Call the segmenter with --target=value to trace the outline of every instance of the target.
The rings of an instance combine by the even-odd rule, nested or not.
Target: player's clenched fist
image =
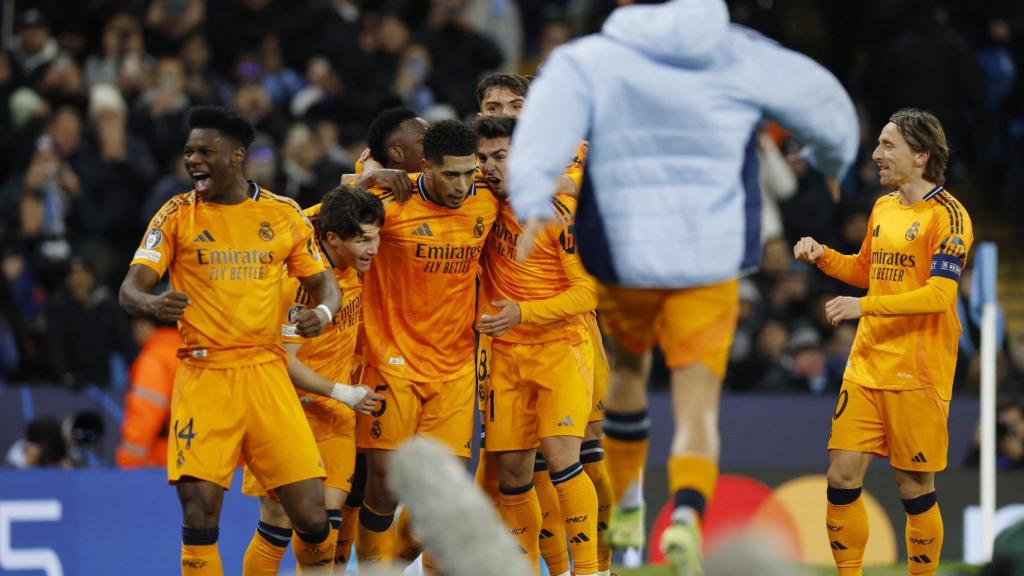
[[[794,258],[799,261],[812,264],[824,255],[823,247],[817,241],[809,237],[803,237],[798,241],[794,247]]]
[[[189,298],[185,293],[172,291],[167,291],[157,296],[151,302],[149,308],[149,312],[159,320],[165,322],[172,322],[176,321],[182,317],[185,309],[189,302]]]
[[[298,312],[295,316],[294,321],[298,335],[305,338],[311,338],[320,335],[329,322],[326,314],[322,312],[323,308],[307,308]]]
[[[834,327],[844,320],[852,320],[860,318],[862,314],[861,299],[856,297],[849,297],[842,296],[831,299],[825,305],[826,318]]]

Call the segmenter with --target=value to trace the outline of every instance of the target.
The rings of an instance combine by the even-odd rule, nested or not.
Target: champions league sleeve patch
[[[947,278],[958,282],[961,276],[963,264],[963,260],[955,256],[944,254],[937,254],[932,257],[930,275]]]

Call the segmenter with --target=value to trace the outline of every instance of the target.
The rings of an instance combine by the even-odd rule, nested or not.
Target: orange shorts
[[[487,452],[525,450],[538,447],[541,438],[560,436],[583,437],[592,407],[592,380],[593,351],[589,338],[581,331],[577,334],[558,340],[535,344],[511,343],[493,339],[491,347],[491,365],[487,382],[484,421]]]
[[[186,476],[212,482],[230,490],[231,479],[241,457],[251,465],[253,475],[260,484],[271,489],[307,479],[326,477],[315,441],[282,360],[227,369],[208,368],[182,363],[176,373],[171,412],[171,440],[168,444],[168,476],[171,484]]]
[[[833,417],[828,449],[834,449],[874,454],[880,457],[889,457],[893,468],[917,472],[931,472],[944,470],[947,466],[949,401],[941,399],[934,387],[909,390],[885,390],[868,388],[848,381],[844,381]]]
[[[739,312],[738,278],[712,285],[671,290],[665,289],[635,289],[598,284],[598,312],[605,333],[617,339],[627,350],[636,355],[642,355],[658,344],[664,353],[669,368],[681,368],[700,361],[719,378],[724,377]]]
[[[475,374],[471,371],[454,380],[428,382],[407,380],[383,373],[374,366],[366,365],[362,375],[362,384],[369,386],[384,397],[377,410],[370,415],[359,414],[357,418],[358,425],[357,446],[361,449],[393,450],[403,442],[417,433],[432,437],[447,445],[457,457],[471,458],[473,420],[475,411],[476,383]]]
[[[355,464],[356,444],[355,438],[356,414],[351,408],[334,400],[314,395],[299,396],[326,472],[324,488],[336,488],[347,493],[351,491]],[[265,496],[267,492],[256,479],[248,465],[244,468],[242,492],[250,496]]]
[[[604,420],[604,400],[607,390],[610,373],[609,363],[605,350],[602,336],[595,313],[585,315],[585,322],[592,351],[592,364],[593,384],[592,407],[588,422],[600,422]]]

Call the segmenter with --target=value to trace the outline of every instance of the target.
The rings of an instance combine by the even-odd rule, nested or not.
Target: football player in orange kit
[[[568,534],[576,574],[597,574],[597,493],[580,460],[580,447],[592,407],[594,346],[586,323],[597,304],[595,283],[584,271],[575,250],[573,229],[575,198],[561,194],[554,199],[552,209],[560,219],[546,231],[539,246],[524,263],[516,260],[516,247],[522,228],[505,203],[489,238],[482,261],[480,333],[491,337],[488,369],[484,375],[486,447],[498,461],[500,483],[498,502],[504,520],[537,567],[542,515],[533,480],[536,448],[540,448],[558,494],[560,515]],[[515,120],[511,117],[483,117],[477,121],[478,155],[485,180],[499,198],[504,194],[505,167]]]
[[[838,297],[826,303],[826,315],[832,323],[860,319],[834,415],[829,443],[827,534],[840,576],[860,575],[869,531],[866,509],[860,495],[865,474],[874,456],[889,457],[907,516],[906,540],[909,574],[936,574],[943,540],[943,526],[935,490],[935,473],[946,468],[948,441],[947,421],[961,325],[956,312],[957,285],[973,240],[972,222],[962,204],[942,187],[949,153],[944,131],[934,115],[917,109],[904,109],[893,114],[881,132],[872,158],[879,167],[880,184],[894,191],[878,199],[872,211],[866,236],[857,255],[843,255],[805,236],[794,247],[795,257],[842,281],[868,290],[864,298]]]
[[[194,183],[194,190],[173,197],[154,216],[120,288],[120,302],[129,312],[150,314],[164,321],[178,321],[183,337],[171,411],[171,441],[168,445],[168,477],[177,490],[183,511],[181,570],[184,575],[217,575],[223,573],[217,545],[219,514],[223,497],[240,457],[244,457],[263,486],[276,491],[297,533],[296,555],[301,566],[315,566],[332,561],[335,543],[328,540],[331,530],[324,508],[322,479],[325,475],[313,436],[289,380],[279,330],[277,302],[285,264],[290,275],[297,277],[315,305],[295,315],[296,330],[302,337],[316,337],[333,318],[340,305],[339,291],[316,246],[310,222],[292,200],[274,195],[244,178],[243,169],[247,150],[256,133],[250,122],[234,111],[215,107],[195,107],[188,114],[190,132],[184,148],[184,164]],[[170,274],[172,290],[156,295],[149,293],[166,271]]]
[[[395,498],[386,485],[389,452],[416,433],[432,436],[450,447],[453,453],[466,459],[470,456],[476,392],[473,321],[479,256],[498,211],[498,200],[485,185],[477,181],[476,137],[471,128],[457,121],[442,121],[430,127],[423,139],[423,174],[410,176],[414,183],[412,197],[404,203],[395,201],[389,192],[379,192],[385,202],[385,217],[377,261],[364,278],[364,354],[367,360],[362,380],[385,398],[371,415],[358,417],[358,445],[367,452],[368,472],[366,491],[360,517],[357,555],[362,563],[388,563],[393,556]]]
[[[285,278],[280,292],[282,336],[288,356],[288,374],[300,392],[300,399],[326,469],[324,497],[328,518],[336,531],[342,526],[342,505],[352,488],[356,449],[355,428],[356,412],[369,413],[381,398],[365,387],[345,384],[354,381],[356,341],[360,326],[362,293],[360,275],[368,270],[379,246],[379,231],[384,219],[383,205],[377,197],[362,189],[339,187],[327,192],[322,202],[304,211],[313,220],[318,245],[332,266],[342,297],[342,304],[331,325],[319,336],[308,340],[298,337],[291,319],[309,306],[309,295],[294,278]],[[291,524],[279,502],[267,494],[247,465],[243,480],[243,493],[260,498],[260,521],[243,560],[243,575],[248,576],[263,574],[275,576],[292,534]],[[351,539],[336,534],[340,549],[335,550],[334,561],[344,569],[351,547]]]
[[[605,534],[610,518],[613,499],[613,483],[605,463],[603,439],[604,399],[609,377],[609,366],[595,314],[587,314],[585,321],[593,350],[592,361],[593,387],[592,410],[588,420],[582,450],[581,461],[597,492],[598,500],[598,561],[601,574],[610,569],[612,553]],[[541,503],[544,522],[541,532],[540,550],[552,574],[561,575],[569,572],[569,557],[557,492],[552,484],[544,458],[538,452],[534,480],[534,486]],[[518,116],[521,112],[529,86],[529,79],[522,75],[507,73],[495,73],[485,77],[477,84],[476,93],[480,117]],[[580,145],[573,160],[557,183],[557,193],[574,198],[562,202],[572,204],[574,212],[576,192],[581,182],[583,169],[588,148],[585,140]],[[486,445],[484,441],[481,452],[482,456],[477,472],[477,481],[497,502],[498,496],[497,462],[485,453]],[[489,345],[489,337],[482,335],[478,353],[481,362],[485,360]]]

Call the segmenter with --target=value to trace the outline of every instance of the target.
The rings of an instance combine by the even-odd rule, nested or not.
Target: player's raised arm
[[[820,244],[812,238],[804,237],[794,246],[794,257],[799,261],[814,264],[824,273],[845,283],[863,289],[868,288],[871,259],[871,241],[874,227],[872,214],[868,222],[867,232],[858,253],[853,255],[845,255],[825,245]]]
[[[327,325],[331,322],[340,306],[341,294],[331,270],[324,270],[311,276],[300,277],[299,280],[305,290],[310,294],[313,307],[304,309],[297,314],[295,319],[296,329],[299,335],[307,338],[319,335]]]

